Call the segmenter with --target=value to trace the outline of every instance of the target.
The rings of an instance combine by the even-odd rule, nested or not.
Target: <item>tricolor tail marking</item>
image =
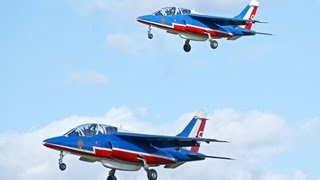
[[[197,113],[189,123],[184,129],[182,132],[177,135],[177,136],[186,137],[197,137],[201,138],[202,137],[204,132],[207,119],[207,114],[203,111],[199,110]],[[197,145],[190,148],[190,150],[194,152],[198,152],[200,147],[200,143],[197,144]]]
[[[247,20],[253,20],[256,15],[258,7],[259,7],[259,2],[256,0],[252,0],[248,6],[238,15],[234,18],[237,18]],[[251,29],[253,24],[252,22],[248,22],[245,26],[241,26],[244,28],[249,30]]]
[[[206,118],[205,120],[203,119],[202,118],[199,128],[195,137],[197,137],[201,138],[203,135],[206,122]],[[195,146],[191,147],[191,148],[190,150],[194,152],[199,152],[200,147],[200,143],[198,143],[197,146]]]

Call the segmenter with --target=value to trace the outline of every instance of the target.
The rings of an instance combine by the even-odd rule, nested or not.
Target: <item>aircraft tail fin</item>
[[[235,16],[235,18],[240,19],[249,20],[253,20],[257,12],[257,10],[259,6],[259,2],[256,0],[252,0],[246,7],[239,15]],[[244,26],[242,26],[243,28],[251,30],[250,29],[252,28],[253,22],[249,22]]]
[[[189,123],[180,134],[176,135],[178,136],[183,137],[202,137],[203,135],[207,119],[207,114],[203,111],[201,110],[197,112],[197,113]],[[200,142],[197,146],[193,146],[190,150],[194,152],[198,152],[200,147]]]

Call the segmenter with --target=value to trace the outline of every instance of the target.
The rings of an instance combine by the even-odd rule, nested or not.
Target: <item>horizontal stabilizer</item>
[[[261,21],[257,20],[252,20],[253,23],[268,24],[268,22]]]
[[[272,36],[274,35],[270,33],[256,32],[256,34],[265,35]]]
[[[221,159],[226,160],[234,160],[236,159],[226,157],[212,156],[204,156],[207,158]]]
[[[218,140],[214,139],[215,140],[211,142],[215,142],[226,143],[229,143],[229,141]]]

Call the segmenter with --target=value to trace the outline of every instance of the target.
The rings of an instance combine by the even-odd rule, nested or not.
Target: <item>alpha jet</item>
[[[151,39],[153,38],[153,34],[151,32],[152,27],[160,28],[171,34],[178,35],[182,38],[185,39],[185,43],[183,47],[184,51],[189,52],[191,49],[190,41],[209,41],[212,49],[216,49],[218,47],[218,43],[215,39],[225,38],[228,40],[235,40],[241,37],[246,36],[252,36],[257,34],[272,35],[267,33],[262,33],[251,30],[253,23],[265,23],[260,21],[254,20],[259,4],[258,0],[252,0],[249,5],[247,5],[243,11],[235,17],[231,18],[207,15],[195,11],[183,8],[175,7],[169,7],[163,8],[153,13],[153,14],[141,16],[137,18],[138,22],[145,24],[149,26],[148,34],[148,38]]]
[[[111,126],[96,123],[81,125],[72,129],[64,135],[51,138],[43,141],[43,145],[49,148],[60,151],[59,166],[60,170],[65,171],[66,165],[63,161],[64,156],[69,153],[78,156],[81,161],[93,163],[94,162],[100,162],[105,167],[111,169],[107,180],[116,180],[115,170],[132,171],[137,171],[143,168],[147,173],[148,180],[156,180],[158,176],[156,170],[149,168],[152,167],[164,165],[165,168],[175,168],[187,162],[203,160],[209,158],[232,160],[231,158],[212,156],[208,156],[198,152],[200,147],[200,142],[228,142],[207,138],[202,138],[207,120],[206,114],[202,111],[199,111],[184,129],[182,132],[175,136],[154,135],[134,133],[124,131],[119,128]]]

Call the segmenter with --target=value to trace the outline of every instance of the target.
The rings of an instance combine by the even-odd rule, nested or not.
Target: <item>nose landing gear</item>
[[[153,38],[153,34],[151,32],[152,29],[151,26],[149,26],[148,31],[148,38],[151,39]]]
[[[61,151],[59,156],[60,156],[58,161],[59,165],[59,169],[62,171],[66,170],[66,165],[67,164],[63,163],[63,158],[65,155],[66,154],[62,151]]]

